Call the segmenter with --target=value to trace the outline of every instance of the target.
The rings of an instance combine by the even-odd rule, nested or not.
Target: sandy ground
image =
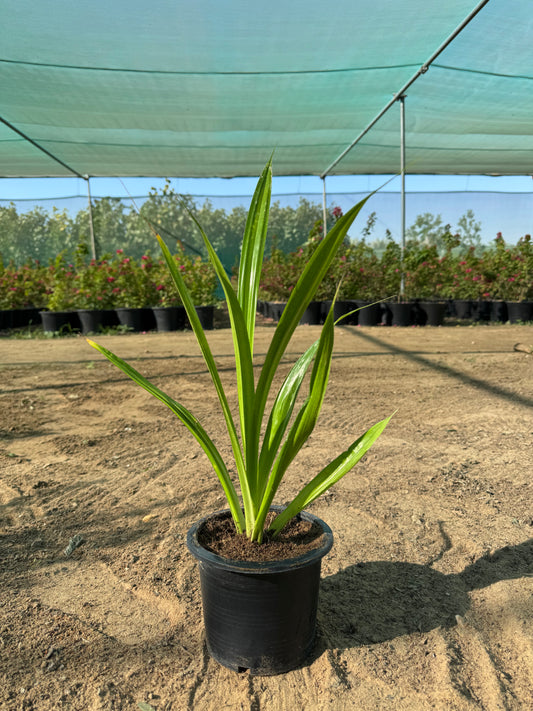
[[[282,503],[311,475],[373,423],[398,409],[391,424],[363,462],[310,509],[329,523],[335,534],[334,548],[323,562],[318,643],[305,667],[278,677],[253,677],[221,668],[205,652],[197,569],[185,546],[186,531],[195,520],[225,504],[218,483],[193,439],[167,409],[135,386],[80,338],[0,341],[0,708],[5,709],[251,710],[502,710],[533,709],[533,356],[513,349],[516,343],[532,344],[533,328],[507,325],[429,329],[338,328],[330,387],[318,427],[290,472],[279,498]],[[192,334],[102,336],[99,341],[132,362],[134,366],[193,410],[227,453],[215,396]],[[229,330],[212,331],[209,338],[228,389],[232,392],[233,359]],[[299,327],[282,370],[318,335],[318,327]],[[260,365],[273,330],[262,325],[257,332],[257,361]],[[64,551],[77,535],[84,540],[69,556]]]

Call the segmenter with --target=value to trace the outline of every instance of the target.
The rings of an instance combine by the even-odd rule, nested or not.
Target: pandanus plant
[[[254,377],[253,356],[256,306],[266,238],[271,194],[272,168],[269,160],[259,180],[251,204],[246,223],[236,290],[227,275],[221,262],[200,225],[193,216],[224,292],[229,314],[234,348],[238,401],[239,429],[233,418],[216,364],[187,287],[165,242],[157,235],[164,258],[186,311],[217,393],[229,436],[242,499],[242,506],[228,467],[206,430],[188,409],[155,386],[123,360],[102,346],[90,340],[90,344],[139,385],[166,405],[192,433],[206,454],[224,490],[237,532],[262,543],[268,514],[279,486],[290,465],[314,429],[323,403],[331,367],[334,339],[333,304],[330,309],[318,339],[298,358],[279,388],[261,437],[268,399],[282,357],[294,331],[329,267],[349,228],[366,201],[361,201],[338,220],[314,251],[292,292],[275,330],[257,382]],[[343,477],[365,454],[387,425],[389,417],[372,427],[318,473],[270,523],[268,533],[273,537],[296,515]],[[301,402],[298,396],[306,375],[311,368],[307,397]]]

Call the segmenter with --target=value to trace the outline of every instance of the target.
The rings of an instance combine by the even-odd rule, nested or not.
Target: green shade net
[[[98,176],[133,176],[230,177],[257,175],[273,150],[276,175],[321,174],[386,105],[476,6],[475,0],[341,0],[328,4],[314,0],[259,3],[241,0],[174,0],[76,3],[71,0],[2,0],[0,31],[0,117],[67,165],[61,165],[6,125],[0,124],[0,176],[66,176],[74,173]],[[463,173],[516,174],[533,172],[533,8],[531,0],[491,0],[423,75],[407,90],[406,111],[407,171],[413,173]],[[339,174],[398,173],[400,166],[399,106],[397,102],[331,172]]]

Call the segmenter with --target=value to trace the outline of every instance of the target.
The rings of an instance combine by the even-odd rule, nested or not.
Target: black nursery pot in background
[[[120,324],[130,329],[135,332],[141,332],[153,330],[155,327],[155,318],[152,309],[146,307],[140,308],[118,307],[116,310]]]
[[[321,519],[303,511],[300,515],[303,520],[317,523],[323,530],[320,547],[298,557],[285,560],[259,563],[229,560],[203,548],[198,541],[198,533],[206,518],[198,522],[188,531],[187,542],[188,548],[198,562],[202,595],[204,622],[209,655],[222,665],[236,671],[249,670],[252,675],[273,675],[286,672],[302,664],[311,651],[315,640],[318,597],[320,579],[321,561],[331,548],[333,541],[331,529]],[[212,515],[228,515],[227,511]]]
[[[300,320],[300,325],[320,325],[322,318],[322,303],[318,301],[311,301],[305,311]]]
[[[181,330],[185,328],[186,316],[185,308],[182,306],[171,306],[167,307],[152,307],[157,329],[160,332],[167,332]]]
[[[42,311],[40,313],[43,329],[46,332],[62,332],[77,331],[81,330],[81,324],[77,311]]]
[[[97,309],[79,309],[77,312],[80,320],[82,332],[84,334],[93,333],[97,333],[106,328],[119,325],[118,317],[114,309],[105,309],[101,310]]]

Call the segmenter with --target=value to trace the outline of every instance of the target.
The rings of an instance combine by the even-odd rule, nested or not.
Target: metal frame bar
[[[323,180],[331,171],[380,119],[391,107],[396,101],[400,100],[409,87],[423,74],[427,72],[430,66],[435,60],[482,9],[490,0],[482,0],[453,32],[395,95],[348,147],[332,162],[320,176]]]

